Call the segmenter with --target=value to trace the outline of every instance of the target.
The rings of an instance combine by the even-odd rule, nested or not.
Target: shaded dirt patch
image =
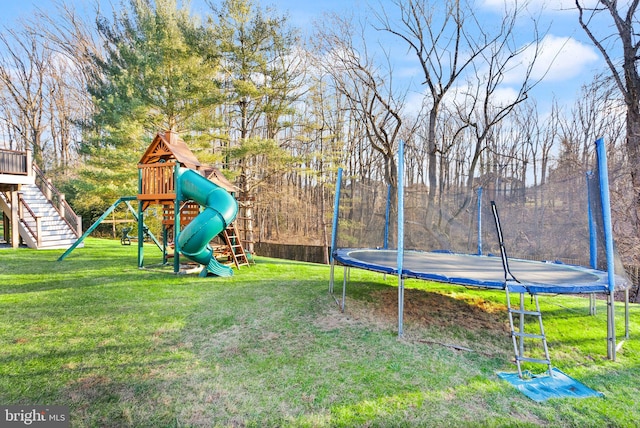
[[[505,305],[485,300],[480,297],[462,294],[456,295],[447,295],[416,289],[405,288],[404,321],[417,326],[450,328],[455,326],[470,331],[509,331]],[[368,302],[350,301],[349,310],[355,319],[374,319],[378,323],[392,325],[397,322],[398,312],[398,293],[395,287],[374,292],[371,296],[374,301]]]

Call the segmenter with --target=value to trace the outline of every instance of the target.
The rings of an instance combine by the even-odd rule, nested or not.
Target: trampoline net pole
[[[604,240],[606,260],[606,267],[608,275],[609,288],[608,305],[608,358],[614,361],[616,360],[616,343],[615,320],[615,300],[614,291],[615,287],[616,255],[614,247],[612,227],[609,188],[608,169],[606,153],[606,148],[604,144],[604,140],[601,138],[595,142],[596,147],[598,174],[598,181],[599,185],[602,217],[602,223],[604,235]]]
[[[336,249],[338,224],[339,210],[340,195],[341,191],[342,173],[344,171],[340,167],[337,174],[336,187],[334,199],[334,206],[332,224],[331,250],[330,253],[330,277],[329,292],[333,294],[334,284],[334,270],[335,266],[334,253]]]
[[[398,151],[398,167],[397,178],[398,182],[397,186],[398,196],[398,212],[397,263],[398,285],[398,336],[401,337],[403,333],[404,290],[403,268],[404,256],[404,142],[400,139]]]
[[[482,196],[483,190],[480,186],[477,191],[477,255],[483,255],[482,242]]]

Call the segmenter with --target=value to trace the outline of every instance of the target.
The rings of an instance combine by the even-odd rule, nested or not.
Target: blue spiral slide
[[[231,268],[220,263],[215,259],[213,250],[209,244],[212,239],[227,228],[237,216],[238,210],[238,204],[234,197],[225,190],[193,170],[184,168],[178,168],[176,181],[179,200],[193,200],[205,208],[178,234],[177,245],[178,251],[188,258],[205,266],[200,275],[205,276],[209,273],[223,277],[233,276],[233,272]]]

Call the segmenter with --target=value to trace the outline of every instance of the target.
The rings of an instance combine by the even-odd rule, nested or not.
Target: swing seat
[[[130,227],[125,227],[122,229],[122,233],[120,241],[121,245],[131,245],[131,240],[133,237],[129,235],[129,231],[130,232],[132,228]]]

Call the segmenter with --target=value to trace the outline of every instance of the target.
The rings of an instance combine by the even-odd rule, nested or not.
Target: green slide
[[[205,266],[200,276],[205,276],[209,273],[224,277],[233,275],[233,270],[217,261],[209,242],[226,228],[236,217],[238,210],[238,204],[234,197],[224,189],[210,181],[192,169],[179,168],[177,180],[178,195],[181,200],[193,200],[204,207],[203,211],[180,232],[177,243],[179,251],[185,256],[192,260]]]

